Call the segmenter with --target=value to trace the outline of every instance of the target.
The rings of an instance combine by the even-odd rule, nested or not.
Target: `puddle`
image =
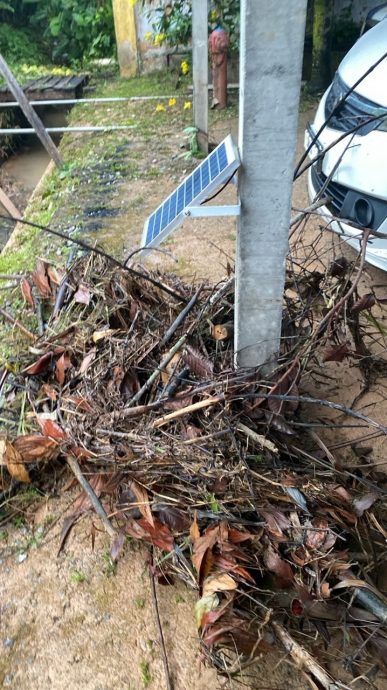
[[[36,142],[31,145],[24,147],[3,163],[1,167],[2,172],[10,181],[16,185],[22,186],[25,191],[32,193],[42,176],[50,160],[49,155],[39,142]]]
[[[36,135],[24,135],[22,139],[22,145],[17,151],[0,165],[0,184],[11,199],[20,213],[24,212],[30,197],[43,175],[50,161],[50,157]],[[68,109],[58,106],[50,108],[37,108],[38,113],[46,127],[66,127]],[[7,225],[0,225],[0,250],[6,244],[12,229]],[[60,139],[60,135],[52,135],[54,143],[58,146]],[[0,203],[0,213],[4,209]]]

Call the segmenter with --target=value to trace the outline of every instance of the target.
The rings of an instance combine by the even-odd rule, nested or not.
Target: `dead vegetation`
[[[361,366],[366,379],[379,360],[372,352],[374,322],[368,318],[373,307],[383,310],[384,296],[358,294],[366,244],[355,266],[339,255],[324,268],[292,256],[287,272],[281,352],[277,368],[269,377],[258,370],[235,370],[233,363],[233,276],[218,285],[188,286],[174,276],[114,265],[108,258],[93,253],[80,257],[64,273],[42,260],[20,283],[26,310],[35,312],[41,335],[27,331],[29,342],[15,372],[10,361],[1,374],[2,413],[20,429],[4,438],[1,482],[3,523],[18,510],[18,489],[26,483],[69,488],[68,467],[83,489],[64,520],[59,550],[64,548],[72,526],[87,512],[96,510],[111,538],[111,559],[117,561],[128,537],[149,543],[151,577],[166,584],[178,577],[199,592],[195,612],[203,653],[221,673],[233,675],[276,644],[285,651],[314,687],[345,687],[341,679],[332,679],[325,666],[333,651],[347,672],[369,684],[384,670],[387,642],[385,627],[387,606],[378,586],[378,571],[385,558],[385,479],[362,452],[361,439],[372,430],[385,435],[387,428],[352,407],[313,397],[309,390],[325,363],[347,360]],[[331,449],[324,434],[349,423],[363,432],[356,443],[347,441],[360,457],[358,469],[349,469]],[[20,316],[14,328],[25,330]],[[168,679],[168,661],[164,651],[165,672]]]

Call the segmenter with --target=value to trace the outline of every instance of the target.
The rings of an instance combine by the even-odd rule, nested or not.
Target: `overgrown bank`
[[[109,126],[122,125],[129,129],[92,133],[68,134],[63,137],[60,147],[64,162],[62,169],[49,168],[24,215],[25,220],[55,229],[93,244],[97,242],[118,258],[122,258],[125,248],[135,248],[139,244],[144,214],[149,207],[149,193],[154,193],[154,181],[158,180],[159,193],[154,202],[161,199],[164,186],[174,184],[197,162],[190,155],[188,139],[183,130],[192,123],[191,101],[183,84],[182,95],[176,89],[175,76],[158,74],[122,82],[115,75],[104,81],[94,80],[95,96],[108,97],[136,97],[146,95],[160,96],[160,99],[108,103],[101,106],[85,104],[74,107],[69,116],[69,124]],[[22,273],[33,268],[39,256],[64,266],[69,255],[75,256],[78,248],[69,241],[57,238],[44,231],[19,224],[8,246],[0,256],[0,273]],[[0,298],[15,317],[20,304],[20,291],[16,288],[7,292],[2,291]],[[232,106],[226,113],[213,115],[212,119],[224,120],[236,114]],[[11,340],[10,347],[17,334],[13,328],[2,324]],[[3,350],[8,341],[2,338]],[[13,225],[2,219],[10,229]],[[139,192],[132,193],[135,185]]]

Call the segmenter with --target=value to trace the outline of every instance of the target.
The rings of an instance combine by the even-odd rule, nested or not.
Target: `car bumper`
[[[323,219],[327,228],[341,236],[343,240],[357,251],[361,250],[361,241],[363,233],[344,222],[340,220],[332,214],[328,207],[324,205],[318,208],[317,212]],[[366,258],[367,262],[383,271],[387,271],[387,239],[371,238],[367,243]],[[311,167],[308,172],[308,187],[309,197],[311,201],[315,200],[318,192],[313,185]],[[382,227],[378,230],[387,234],[387,228]]]

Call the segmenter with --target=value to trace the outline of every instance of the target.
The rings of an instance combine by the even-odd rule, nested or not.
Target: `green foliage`
[[[45,52],[50,59],[57,63],[70,65],[79,64],[94,58],[109,57],[113,54],[115,45],[113,16],[111,0],[11,0],[0,0],[0,47],[9,62],[42,63],[42,56]],[[31,36],[25,29],[26,25],[31,28]]]
[[[78,584],[87,581],[86,575],[81,571],[77,570],[74,570],[71,574],[70,578],[72,582]]]
[[[148,687],[152,681],[152,677],[149,664],[148,662],[144,660],[140,662],[140,675],[142,684],[144,688]]]
[[[148,15],[151,19],[155,43],[160,44],[165,41],[172,46],[187,45],[191,39],[192,31],[192,0],[175,0],[166,4],[160,4],[148,10]],[[223,28],[230,33],[230,45],[231,51],[236,51],[239,46],[240,0],[211,0],[209,14],[209,30],[219,27]],[[146,4],[147,0],[142,0],[142,5]]]
[[[20,15],[24,16],[24,20],[35,30],[34,37],[38,30],[42,35],[44,46],[52,61],[61,64],[79,64],[90,59],[111,56],[114,49],[114,34],[113,13],[111,0],[19,0],[20,10],[18,19],[20,23]],[[27,60],[24,55],[22,59],[25,62],[39,62],[34,59]],[[30,46],[34,44],[31,40]]]
[[[183,131],[187,139],[189,150],[181,155],[185,160],[189,160],[195,157],[200,157],[200,150],[197,138],[198,130],[195,126],[187,126]]]
[[[41,52],[34,37],[26,31],[16,28],[7,23],[0,23],[0,52],[5,58],[9,64],[20,62],[38,63],[41,59]]]
[[[8,2],[0,1],[0,10],[8,12],[14,13],[14,9]]]
[[[102,555],[102,558],[104,563],[104,567],[103,569],[104,573],[107,577],[111,577],[115,576],[117,568],[117,564],[112,559],[110,553],[107,552]]]
[[[146,601],[145,602],[145,598],[139,596],[134,599],[134,604],[136,608],[140,609],[144,609]]]
[[[80,64],[91,59],[112,56],[114,49],[114,26],[111,0],[39,0],[36,10],[31,19],[31,25],[37,28],[44,27],[43,36],[49,44],[52,60],[63,64]]]

